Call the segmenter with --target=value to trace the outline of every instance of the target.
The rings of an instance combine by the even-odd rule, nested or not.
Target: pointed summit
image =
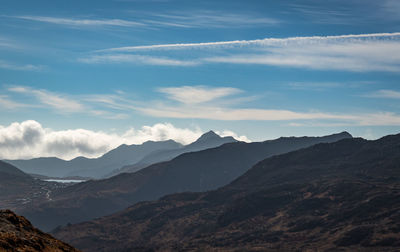
[[[215,132],[211,130],[207,132],[200,136],[196,141],[196,142],[201,141],[207,141],[213,139],[221,139],[222,137],[215,133]]]
[[[195,151],[203,149],[211,148],[219,146],[223,144],[232,142],[236,142],[237,140],[230,136],[222,137],[214,132],[214,131],[210,130],[199,137],[196,141],[192,143],[187,146],[191,151]]]

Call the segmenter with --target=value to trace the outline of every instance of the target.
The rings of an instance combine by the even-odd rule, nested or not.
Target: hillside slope
[[[56,231],[55,235],[86,251],[112,251],[116,250],[149,251],[340,251],[399,251],[400,247],[400,135],[393,135],[374,141],[368,141],[361,139],[346,139],[334,143],[320,144],[290,153],[272,157],[260,162],[246,173],[228,185],[217,190],[204,193],[184,193],[167,196],[157,201],[139,203],[118,213],[89,222],[73,225]]]
[[[22,208],[30,203],[36,202],[41,202],[49,200],[49,196],[50,192],[60,189],[67,186],[63,184],[47,182],[36,179],[18,169],[18,168],[12,165],[2,161],[0,161],[0,209],[10,209],[17,210]]]
[[[152,165],[135,173],[118,175],[109,179],[87,182],[74,185],[52,195],[52,201],[37,205],[29,205],[21,214],[28,217],[34,224],[46,231],[61,225],[83,221],[106,215],[123,209],[137,202],[147,200],[154,200],[162,196],[173,193],[189,191],[205,191],[215,189],[229,183],[244,173],[253,165],[264,158],[317,144],[323,142],[332,142],[352,136],[347,133],[341,133],[323,137],[296,137],[283,138],[257,143],[247,143],[239,142],[226,144],[219,147],[196,152],[185,153],[170,161]]]
[[[40,252],[78,252],[78,250],[65,243],[55,239],[50,235],[45,233],[33,227],[30,222],[23,217],[19,216],[8,210],[0,210],[0,251],[4,251],[15,252],[19,251]]]

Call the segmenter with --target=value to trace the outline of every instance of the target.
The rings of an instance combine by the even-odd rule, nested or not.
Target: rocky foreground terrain
[[[60,241],[32,226],[30,222],[26,219],[13,213],[11,210],[0,210],[0,251],[4,251],[15,252],[19,251],[30,252],[80,252],[78,250],[65,243]]]

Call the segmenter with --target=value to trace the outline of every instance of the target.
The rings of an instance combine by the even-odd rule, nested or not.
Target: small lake
[[[46,179],[42,181],[52,182],[63,183],[79,183],[87,181],[85,180],[77,180],[69,179],[71,180],[65,179]]]

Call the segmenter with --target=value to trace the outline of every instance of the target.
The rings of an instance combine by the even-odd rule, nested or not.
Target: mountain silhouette
[[[113,215],[55,230],[55,235],[86,251],[225,251],[398,251],[400,247],[400,189],[400,134],[389,136],[373,141],[356,138],[352,139],[345,139],[332,143],[322,143],[303,149],[265,159],[228,185],[213,191],[198,193],[183,193],[166,196],[157,201],[141,202]]]
[[[263,142],[251,143],[237,142],[225,144],[221,146],[196,152],[185,153],[167,162],[158,163],[145,168],[137,172],[121,174],[108,179],[86,182],[67,187],[52,194],[52,200],[35,205],[28,205],[20,213],[27,217],[37,226],[45,230],[49,230],[59,225],[64,225],[68,223],[74,223],[91,219],[113,213],[139,201],[154,200],[168,194],[189,191],[195,192],[211,190],[229,183],[244,173],[255,164],[264,158],[311,146],[318,143],[331,142],[346,138],[351,138],[350,134],[345,132],[323,137],[286,137]],[[212,137],[212,132],[203,138]]]
[[[53,157],[47,158],[38,158],[27,160],[8,160],[6,161],[18,167],[25,172],[34,174],[43,175],[51,177],[68,177],[75,176],[96,178],[100,178],[114,170],[126,165],[135,163],[142,159],[144,156],[157,150],[175,149],[181,147],[182,145],[171,140],[157,142],[147,141],[140,145],[121,145],[98,158],[92,158],[78,157],[68,161]]]
[[[215,133],[214,131],[210,130],[199,137],[196,141],[192,143],[177,149],[163,150],[155,151],[143,157],[140,161],[135,164],[122,167],[120,170],[117,170],[110,174],[109,177],[116,175],[120,173],[127,172],[131,173],[139,170],[152,164],[170,160],[184,153],[198,151],[216,147],[220,146],[226,143],[238,142],[232,136],[222,137]]]

